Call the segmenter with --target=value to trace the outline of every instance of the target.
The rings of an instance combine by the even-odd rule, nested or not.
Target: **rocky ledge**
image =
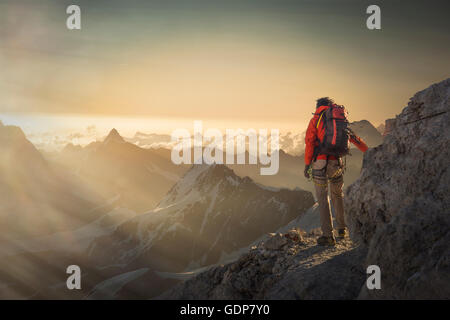
[[[285,234],[278,233],[270,235],[269,239],[251,248],[249,252],[241,256],[237,261],[224,265],[216,266],[181,284],[159,297],[161,299],[353,299],[358,296],[360,289],[366,278],[362,262],[365,256],[365,251],[355,247],[351,240],[347,239],[339,240],[336,247],[323,247],[317,246],[315,241],[318,231],[307,233],[296,230],[292,230]]]

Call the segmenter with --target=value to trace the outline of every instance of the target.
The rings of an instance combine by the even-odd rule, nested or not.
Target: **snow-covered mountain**
[[[247,245],[265,233],[271,232],[286,224],[312,206],[314,202],[312,194],[301,190],[278,189],[265,187],[257,184],[247,177],[241,178],[225,165],[194,165],[173,187],[154,210],[131,219],[120,225],[112,235],[98,238],[89,249],[89,253],[99,266],[131,264],[135,269],[144,266],[160,271],[173,271],[178,272],[216,263],[225,255]]]

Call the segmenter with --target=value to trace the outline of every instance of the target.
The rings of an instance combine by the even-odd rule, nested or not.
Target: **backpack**
[[[338,157],[346,156],[349,152],[349,130],[348,125],[347,112],[343,106],[333,105],[322,112],[317,123],[317,128],[321,119],[323,122],[324,136],[322,141],[319,141],[319,148],[318,153]]]

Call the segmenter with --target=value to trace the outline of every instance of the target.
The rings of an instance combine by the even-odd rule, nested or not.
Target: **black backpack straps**
[[[319,139],[315,140],[319,142],[319,145],[316,145],[314,148],[313,156],[312,158],[314,162],[317,160],[317,155],[318,157],[320,147],[320,143]]]

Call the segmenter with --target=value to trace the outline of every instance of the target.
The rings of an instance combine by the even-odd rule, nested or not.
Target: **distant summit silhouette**
[[[104,143],[116,142],[117,143],[125,143],[125,141],[123,138],[115,128],[113,128],[109,133],[107,137],[105,138]]]
[[[359,121],[355,121],[350,123],[350,128],[367,143],[368,146],[372,148],[377,146],[383,142],[382,135],[373,125],[372,123],[367,120],[361,120]]]

